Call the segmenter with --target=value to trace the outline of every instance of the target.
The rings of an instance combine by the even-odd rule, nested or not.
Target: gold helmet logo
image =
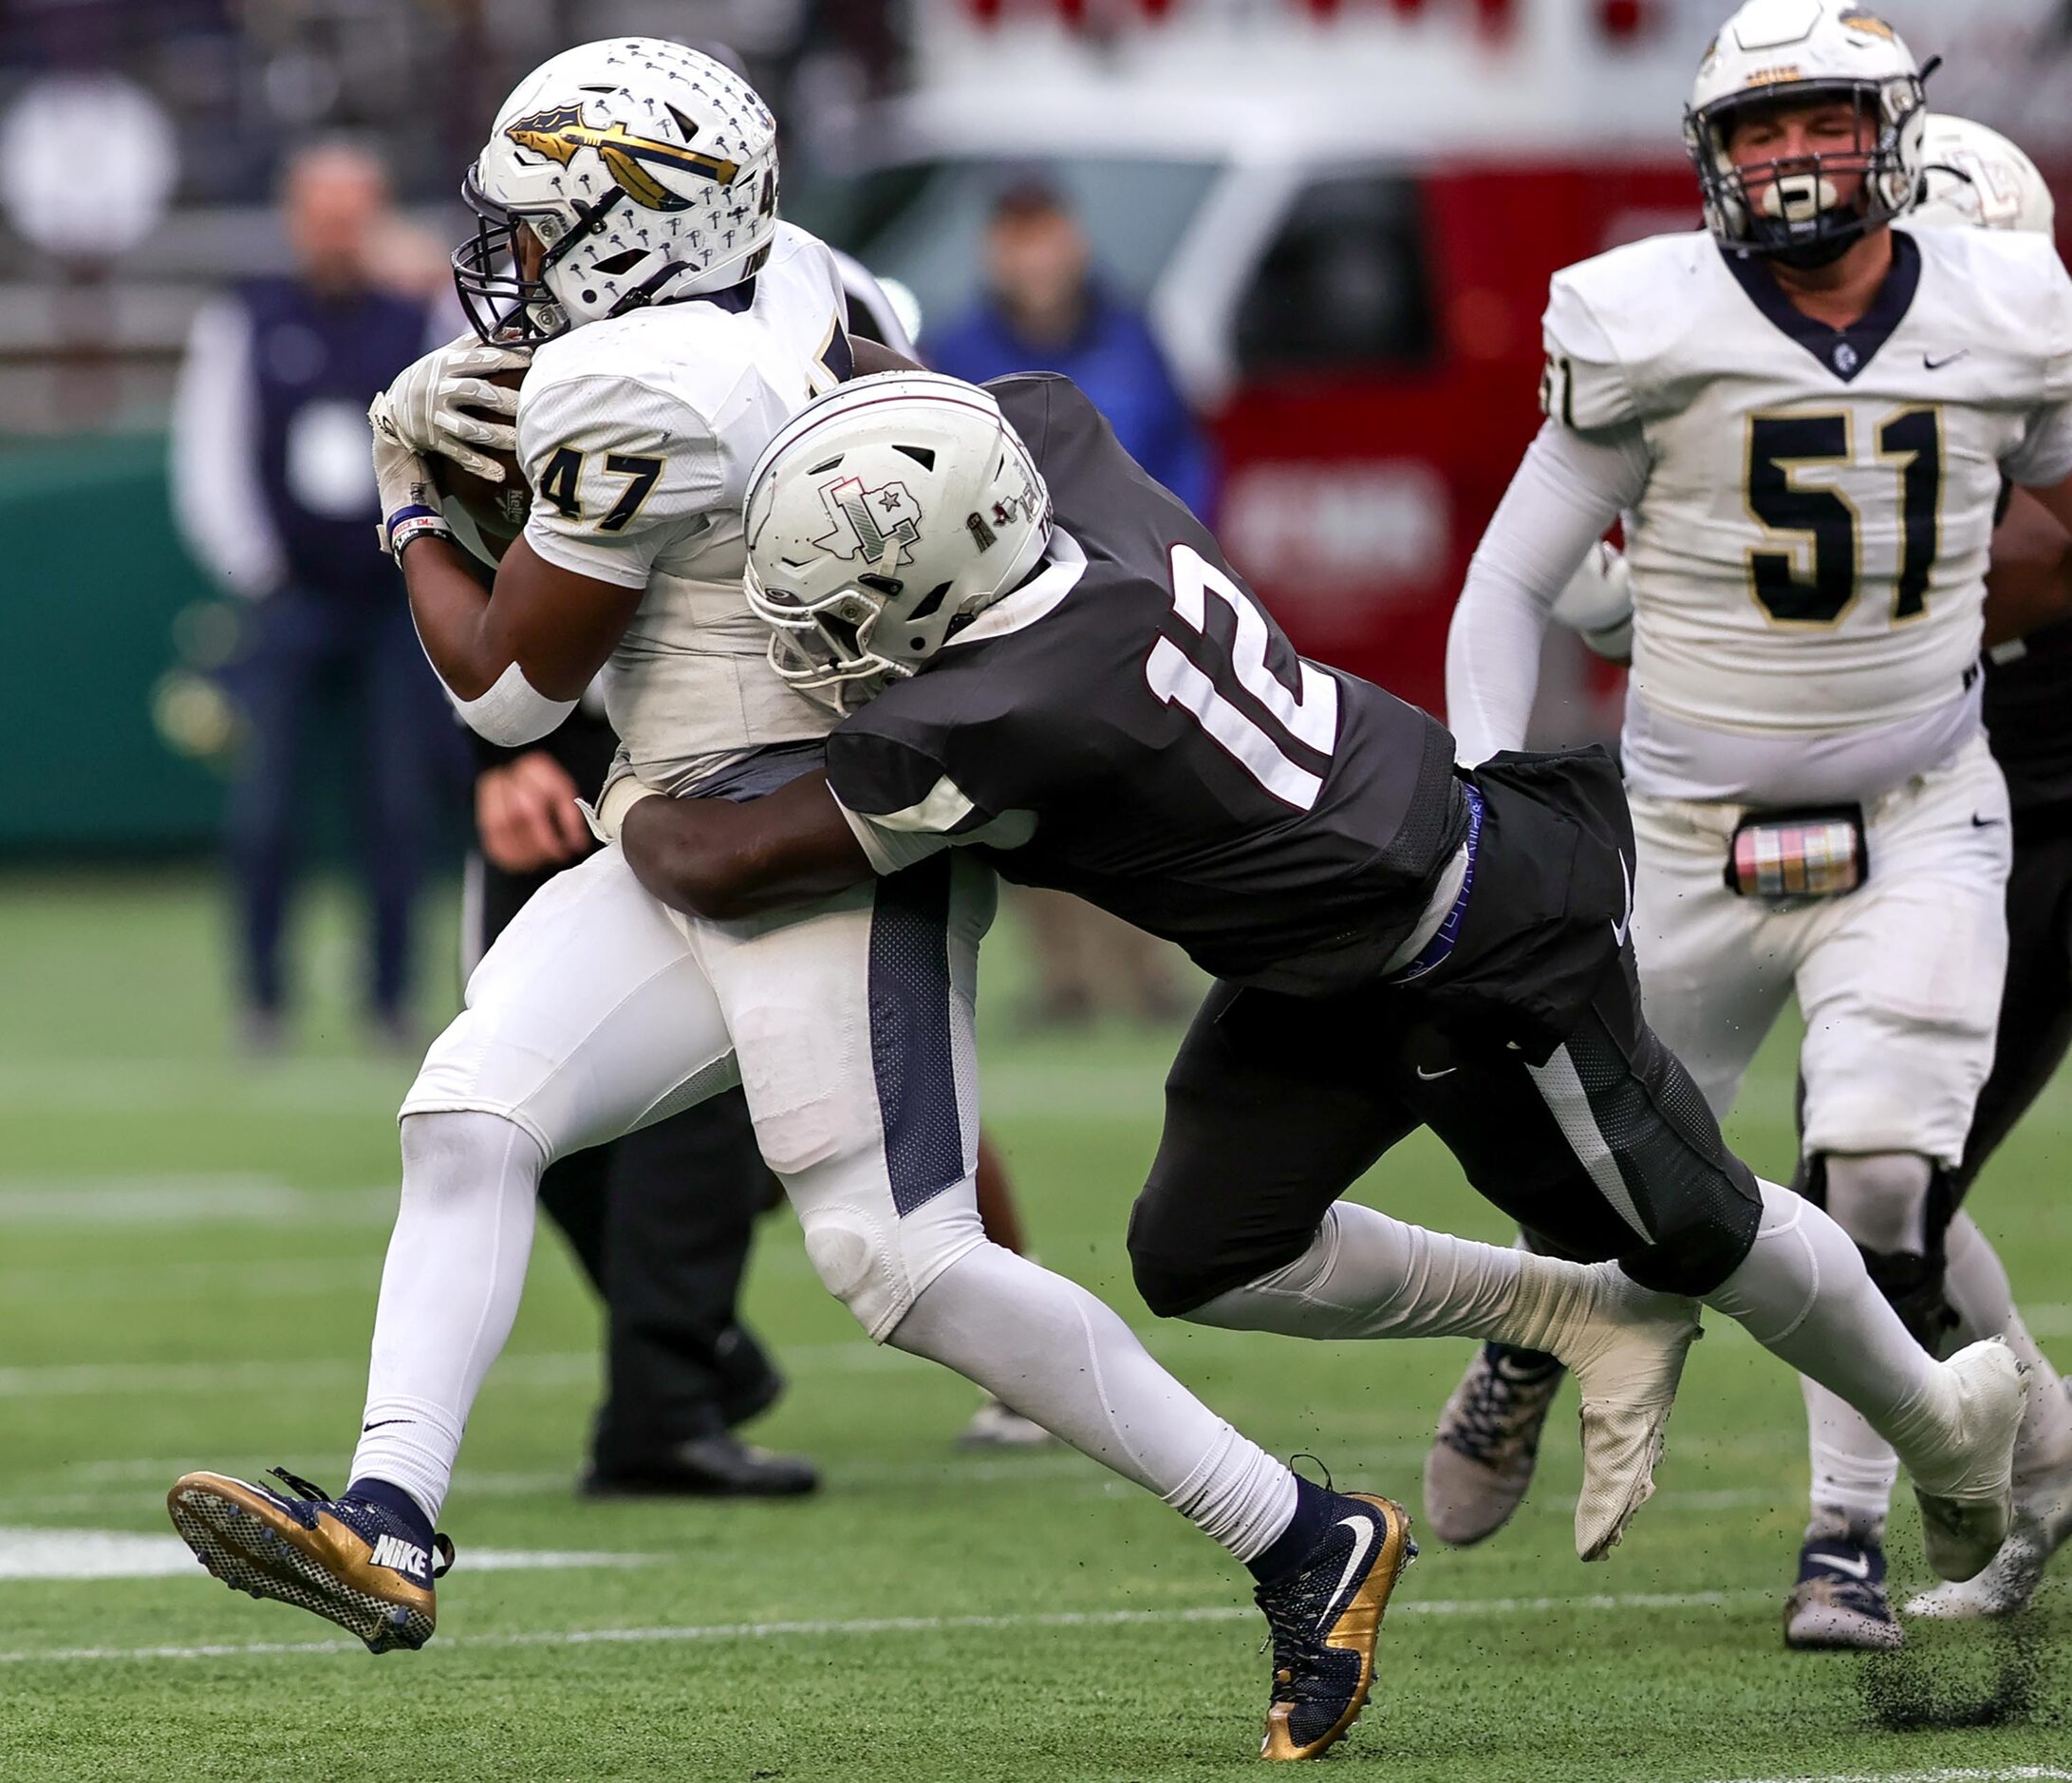
[[[622,122],[602,129],[584,123],[580,105],[562,105],[532,114],[514,122],[504,133],[513,143],[568,166],[580,149],[595,149],[603,160],[609,177],[633,201],[650,209],[666,212],[687,208],[691,201],[673,192],[647,171],[649,164],[693,174],[725,187],[731,185],[740,170],[737,161],[654,139],[631,135]]]
[[[1892,25],[1877,15],[1865,11],[1853,11],[1843,12],[1839,21],[1842,28],[1887,40],[1896,42],[1896,32]]]

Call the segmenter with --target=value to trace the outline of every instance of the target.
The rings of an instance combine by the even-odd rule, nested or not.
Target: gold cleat
[[[174,1528],[209,1572],[235,1590],[297,1605],[332,1622],[364,1642],[372,1653],[422,1647],[436,1627],[435,1580],[451,1568],[454,1546],[444,1534],[435,1535],[429,1551],[395,1512],[383,1505],[353,1499],[335,1499],[294,1474],[274,1469],[293,1496],[218,1473],[198,1471],[179,1478],[167,1496]]]
[[[1418,1552],[1405,1509],[1385,1497],[1362,1493],[1334,1493],[1330,1527],[1299,1572],[1275,1586],[1260,1587],[1255,1596],[1270,1624],[1275,1677],[1260,1755],[1270,1761],[1318,1758],[1349,1733],[1366,1705],[1372,1683],[1374,1652],[1384,1613],[1401,1573]]]

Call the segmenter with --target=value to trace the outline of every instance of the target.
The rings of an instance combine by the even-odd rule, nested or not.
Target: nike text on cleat
[[[1553,1357],[1494,1344],[1481,1346],[1444,1410],[1424,1470],[1425,1520],[1439,1539],[1457,1547],[1472,1546],[1496,1532],[1512,1516],[1529,1486],[1543,1429],[1566,1371]]]
[[[1903,1644],[1903,1632],[1892,1611],[1886,1589],[1886,1561],[1877,1544],[1842,1535],[1808,1540],[1801,1550],[1798,1579],[1783,1610],[1785,1645],[1798,1650],[1891,1651]]]
[[[1383,1615],[1399,1576],[1417,1552],[1408,1515],[1398,1504],[1374,1495],[1334,1493],[1329,1527],[1297,1572],[1276,1585],[1258,1587],[1255,1600],[1268,1620],[1274,1676],[1261,1756],[1276,1761],[1317,1758],[1350,1731],[1367,1702],[1373,1678],[1373,1656]]]
[[[213,1473],[190,1473],[176,1483],[167,1498],[174,1527],[207,1569],[233,1588],[294,1605],[329,1620],[364,1641],[372,1652],[421,1647],[435,1631],[435,1582],[452,1567],[454,1547],[444,1535],[436,1535],[430,1551],[388,1507],[356,1499],[336,1499],[283,1470],[273,1470],[288,1493]]]
[[[1943,1427],[1925,1440],[1913,1436],[1900,1456],[1913,1477],[1923,1521],[1923,1543],[1931,1566],[1941,1579],[1964,1582],[1986,1568],[2007,1537],[2012,1522],[2012,1455],[2025,1402],[2025,1385],[2011,1350],[1995,1339],[1969,1345],[1941,1365],[1952,1400]]]

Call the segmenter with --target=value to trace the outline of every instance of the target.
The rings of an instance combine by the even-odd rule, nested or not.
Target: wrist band
[[[439,510],[424,505],[412,505],[398,509],[385,522],[390,555],[400,559],[404,547],[416,538],[432,535],[452,539],[452,529]]]

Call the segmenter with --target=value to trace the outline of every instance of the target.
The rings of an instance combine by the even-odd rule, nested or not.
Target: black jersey
[[[1043,571],[958,635],[912,680],[895,683],[836,728],[827,742],[829,780],[878,865],[887,869],[952,840],[983,847],[1004,877],[1072,892],[1185,948],[1214,976],[1297,991],[1334,990],[1371,979],[1415,928],[1467,832],[1449,733],[1426,714],[1360,679],[1304,661],[1224,560],[1211,534],[1126,454],[1096,409],[1068,379],[1027,373],[988,385],[1045,475],[1058,531]]]
[[[2072,804],[2072,622],[2064,622],[2035,631],[2014,645],[2003,647],[1988,658],[1983,707],[1993,754],[2007,776],[2011,804],[2017,813]]]

